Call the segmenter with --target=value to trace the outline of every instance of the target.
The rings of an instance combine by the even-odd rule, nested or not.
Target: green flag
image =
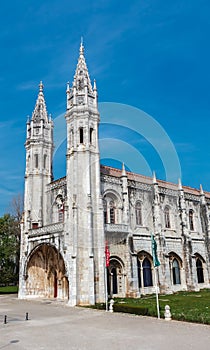
[[[152,247],[152,251],[153,261],[154,267],[156,267],[160,266],[160,263],[157,256],[157,244],[156,242],[153,234],[151,234]]]

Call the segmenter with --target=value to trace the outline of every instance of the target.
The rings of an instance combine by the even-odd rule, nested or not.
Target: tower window
[[[84,141],[84,135],[83,128],[81,128],[79,129],[80,143],[83,143]]]
[[[142,225],[142,216],[141,203],[139,202],[137,202],[135,208],[136,224],[137,225]]]
[[[38,168],[38,154],[35,154],[35,168]]]
[[[166,228],[170,228],[171,227],[170,220],[170,214],[169,207],[165,207],[164,212],[165,226]]]
[[[189,226],[191,231],[195,230],[194,229],[193,214],[193,210],[189,210]]]
[[[93,137],[93,128],[90,128],[90,142],[92,145]]]

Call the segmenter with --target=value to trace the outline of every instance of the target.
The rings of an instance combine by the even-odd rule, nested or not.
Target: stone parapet
[[[64,228],[64,224],[62,223],[56,223],[48,225],[35,229],[33,229],[29,230],[29,236],[32,237],[30,236],[44,235],[54,233],[63,232]]]
[[[105,227],[105,231],[108,232],[128,232],[128,225],[122,224],[106,224]]]

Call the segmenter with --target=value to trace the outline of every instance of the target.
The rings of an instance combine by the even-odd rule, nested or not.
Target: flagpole
[[[156,298],[157,314],[159,320],[160,318],[160,312],[159,305],[158,290],[157,275],[158,269],[157,271],[157,267],[154,267],[155,282]]]
[[[108,296],[107,281],[107,270],[106,263],[105,264],[105,297],[106,311],[108,311]],[[104,260],[106,261],[106,259]]]
[[[160,318],[159,300],[158,297],[158,274],[157,276],[158,270],[158,266],[160,266],[160,263],[157,256],[157,244],[155,240],[154,236],[151,232],[152,249],[153,262],[154,268],[155,286],[156,297],[157,315],[159,320]]]
[[[106,306],[106,311],[108,311],[108,288],[107,283],[108,285],[107,281],[108,283],[107,279],[108,269],[110,262],[110,254],[108,246],[108,242],[106,240],[105,245],[105,290]]]

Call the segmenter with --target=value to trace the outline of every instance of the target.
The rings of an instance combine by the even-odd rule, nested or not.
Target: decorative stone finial
[[[97,91],[96,82],[95,78],[94,80],[93,89],[95,91]]]

